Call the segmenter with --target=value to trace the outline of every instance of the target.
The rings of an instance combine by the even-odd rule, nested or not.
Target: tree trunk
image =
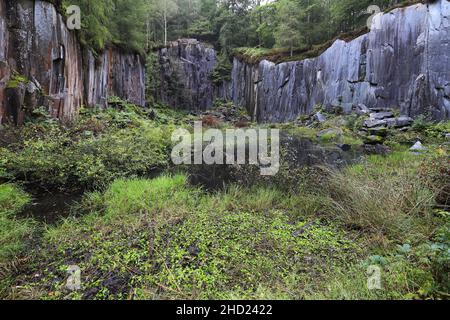
[[[291,39],[290,44],[290,57],[294,56],[293,55],[293,42]]]
[[[166,47],[167,43],[167,4],[166,7],[164,9],[164,18],[163,16],[164,22],[164,44]]]

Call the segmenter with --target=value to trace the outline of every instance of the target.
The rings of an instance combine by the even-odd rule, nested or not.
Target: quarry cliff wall
[[[23,122],[25,116],[38,106],[46,106],[52,116],[64,120],[69,120],[76,116],[81,105],[91,106],[98,105],[105,106],[110,96],[118,96],[123,99],[139,105],[145,105],[145,63],[139,55],[112,48],[107,49],[96,57],[87,49],[81,46],[74,31],[68,30],[63,17],[50,2],[36,0],[0,0],[0,122],[13,122],[19,124]]]

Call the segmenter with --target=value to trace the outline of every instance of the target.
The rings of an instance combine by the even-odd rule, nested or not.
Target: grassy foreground
[[[450,184],[448,146],[444,140],[434,138],[435,126],[422,124],[411,132],[392,134],[388,140],[394,151],[386,156],[366,156],[361,162],[338,171],[326,168],[309,168],[293,171],[285,167],[275,180],[253,180],[252,185],[230,184],[223,190],[211,192],[190,184],[187,173],[169,167],[170,131],[177,125],[187,126],[192,117],[162,109],[157,111],[157,117],[139,112],[126,104],[115,110],[88,112],[76,123],[62,126],[45,117],[20,129],[5,129],[2,140],[11,139],[1,149],[0,172],[7,183],[0,184],[0,294],[2,298],[24,299],[369,299],[400,299],[449,298],[449,234],[448,189]],[[32,200],[23,190],[31,187],[64,190],[79,189],[86,190],[82,201],[72,208],[73,216],[51,226],[17,214]],[[419,136],[427,143],[428,151],[419,155],[406,151],[401,142]],[[67,290],[68,267],[73,265],[81,268],[81,290]],[[381,289],[368,290],[371,265],[381,269]],[[344,128],[347,141],[356,134]],[[296,132],[307,132],[312,138],[311,129],[297,128]]]

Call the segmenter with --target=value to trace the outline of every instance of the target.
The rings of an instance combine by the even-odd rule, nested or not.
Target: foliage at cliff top
[[[146,34],[146,20],[148,12],[147,0],[98,0],[94,1],[88,0],[62,0],[64,8],[73,5],[78,5],[81,9],[81,17],[82,27],[80,31],[80,36],[82,43],[95,51],[100,51],[104,49],[106,45],[115,45],[133,51],[143,52],[145,46]]]
[[[266,47],[253,47],[245,46],[233,49],[232,55],[250,64],[255,64],[263,60],[267,60],[275,63],[279,63],[291,61],[297,61],[305,59],[317,57],[327,50],[335,41],[340,40],[348,42],[370,31],[360,18],[364,16],[367,20],[368,15],[363,15],[364,2],[353,3],[352,1],[344,1],[341,3],[336,3],[328,10],[331,10],[330,16],[333,21],[338,21],[339,16],[344,26],[348,24],[352,27],[342,27],[338,33],[329,31],[327,36],[319,37],[317,41],[305,41],[303,40],[290,42],[291,36],[295,36],[296,31],[300,26],[292,27],[291,35],[285,43],[280,42],[271,49]],[[407,0],[393,5],[386,7],[387,3],[380,1],[378,4],[387,12],[414,4],[425,2],[416,0]],[[353,21],[347,21],[346,14],[356,11],[356,8],[361,8],[361,12],[358,16],[357,22]],[[278,35],[281,39],[286,36],[281,33]],[[295,15],[290,11],[285,13],[287,15]],[[322,11],[327,9],[320,8]],[[309,32],[306,32],[306,38]],[[284,1],[289,2],[290,0]]]
[[[82,11],[82,29],[79,34],[83,43],[97,51],[102,50],[105,45],[112,44],[131,50],[142,52],[179,38],[190,37],[212,43],[224,53],[229,54],[237,47],[286,48],[288,52],[300,50],[301,57],[308,57],[321,51],[314,47],[328,42],[340,34],[354,30],[358,30],[365,25],[370,13],[365,12],[369,5],[377,5],[384,9],[408,5],[422,1],[413,0],[401,1],[377,0],[280,0],[263,4],[260,0],[106,0],[91,1],[87,0],[61,0],[64,6],[79,5]],[[282,58],[287,54],[283,53]]]
[[[318,57],[329,48],[330,48],[335,41],[339,40],[350,41],[368,32],[367,26],[359,29],[341,34],[336,37],[321,44],[290,49],[291,48],[275,48],[271,49],[259,48],[248,48],[250,47],[237,48],[233,51],[233,55],[239,59],[251,64],[255,64],[263,60],[267,60],[276,63],[304,60],[305,59]]]

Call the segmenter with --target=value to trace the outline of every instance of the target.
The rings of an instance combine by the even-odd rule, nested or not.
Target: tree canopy
[[[70,4],[80,5],[82,12],[82,23],[81,38],[84,43],[96,50],[101,50],[106,44],[114,44],[131,50],[144,51],[152,47],[161,45],[181,37],[191,37],[212,43],[224,53],[229,53],[233,49],[239,47],[262,47],[266,48],[281,47],[293,49],[307,47],[327,41],[338,34],[364,26],[370,13],[366,12],[369,5],[375,4],[383,8],[398,2],[389,0],[185,0],[71,0]],[[68,0],[63,1],[68,5]]]

